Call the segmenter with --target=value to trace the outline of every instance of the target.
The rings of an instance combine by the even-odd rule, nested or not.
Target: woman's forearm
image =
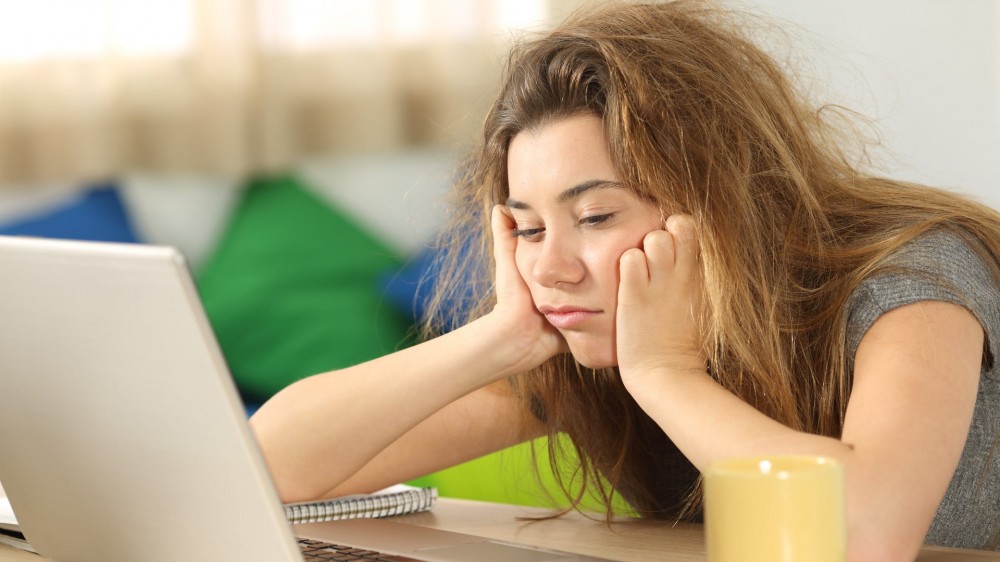
[[[520,367],[502,341],[504,334],[486,317],[441,337],[353,367],[309,377],[287,387],[262,406],[250,422],[283,500],[287,501],[316,498],[353,475],[388,445],[442,407],[476,389],[513,373]]]
[[[809,434],[794,430],[766,416],[721,386],[705,373],[685,371],[645,377],[642,388],[633,388],[632,394],[640,405],[664,430],[690,461],[701,471],[714,461],[729,457],[800,453],[821,454],[844,460],[852,453],[851,447],[837,439]]]

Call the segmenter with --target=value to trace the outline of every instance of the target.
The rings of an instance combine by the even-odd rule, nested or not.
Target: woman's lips
[[[543,306],[538,309],[553,326],[559,329],[570,329],[577,326],[601,312],[599,311],[573,307],[553,307]]]

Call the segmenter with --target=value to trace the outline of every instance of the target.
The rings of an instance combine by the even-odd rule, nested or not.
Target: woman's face
[[[517,268],[530,290],[535,306],[563,336],[576,360],[587,367],[598,368],[616,365],[615,324],[619,278],[619,259],[625,250],[640,246],[646,233],[662,227],[659,209],[622,187],[611,161],[602,121],[596,116],[584,114],[551,121],[536,130],[524,131],[514,137],[509,146],[508,162],[509,198],[507,202],[516,223],[517,244],[515,258]]]

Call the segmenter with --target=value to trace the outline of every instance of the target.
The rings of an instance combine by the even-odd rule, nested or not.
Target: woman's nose
[[[540,251],[532,268],[532,274],[539,285],[552,289],[561,283],[577,283],[582,280],[585,269],[583,264],[578,255],[570,245],[561,242],[553,236],[549,236],[541,242]]]

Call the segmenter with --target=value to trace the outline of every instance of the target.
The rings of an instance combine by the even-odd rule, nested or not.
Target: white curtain
[[[281,169],[306,156],[416,146],[459,146],[471,142],[495,88],[504,51],[518,34],[542,28],[570,12],[582,0],[87,0],[0,0],[0,186],[100,180],[131,171],[223,174],[231,176]]]

